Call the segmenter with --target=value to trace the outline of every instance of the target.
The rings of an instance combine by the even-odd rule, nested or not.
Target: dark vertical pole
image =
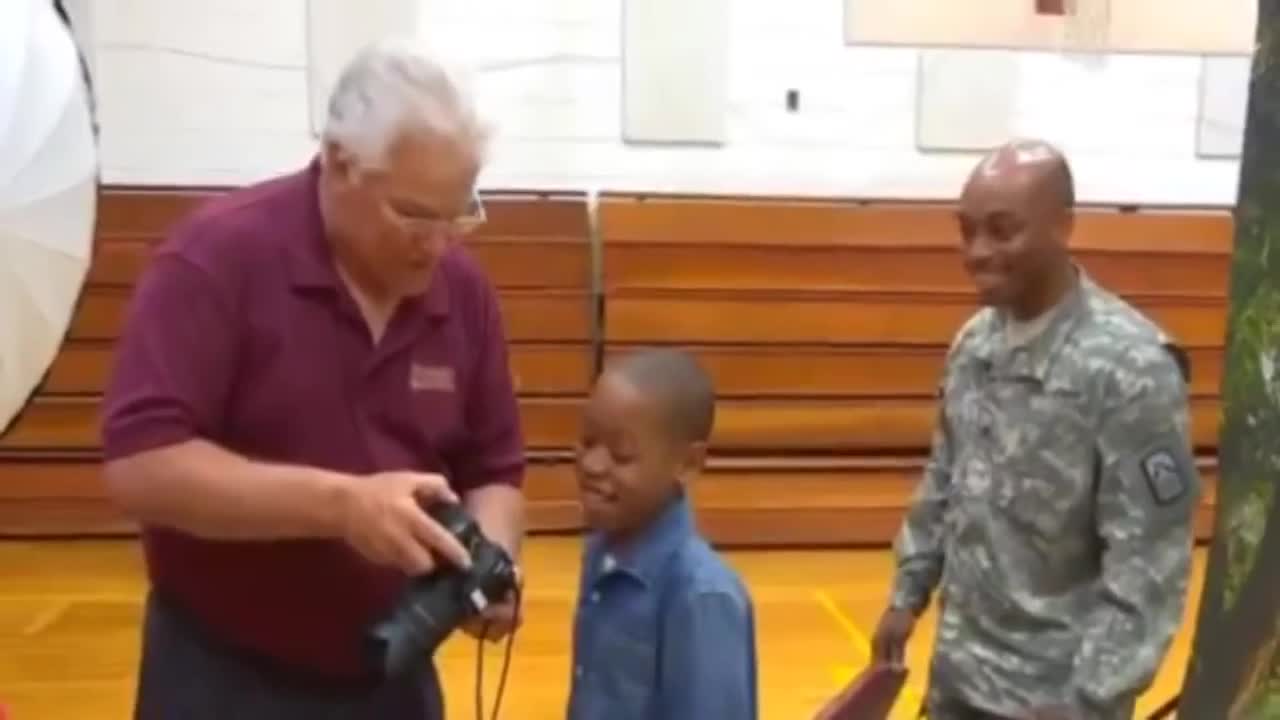
[[[1195,641],[1178,717],[1196,719],[1249,720],[1280,717],[1280,529],[1280,206],[1280,50],[1280,0],[1260,0],[1258,16],[1257,45],[1253,59],[1237,206],[1222,392],[1224,405],[1219,447],[1221,474],[1217,520]]]
[[[96,106],[94,94],[94,88],[85,55],[85,48],[80,48],[77,42],[78,57],[81,70],[82,80],[85,84],[94,136],[98,137],[99,129],[96,116]],[[66,10],[62,0],[52,0],[55,11],[69,31],[74,30],[74,25],[69,14]],[[74,32],[72,34],[73,41],[77,41]]]

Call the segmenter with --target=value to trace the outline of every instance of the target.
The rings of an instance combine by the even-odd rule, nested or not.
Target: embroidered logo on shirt
[[[448,366],[429,366],[419,365],[415,363],[410,366],[409,384],[411,391],[428,391],[451,392],[455,391],[455,378],[453,368]]]

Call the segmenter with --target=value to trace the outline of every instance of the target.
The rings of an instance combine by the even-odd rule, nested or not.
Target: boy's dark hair
[[[678,349],[660,348],[640,350],[628,355],[612,365],[609,370],[619,373],[644,393],[652,395],[660,405],[666,431],[672,439],[682,442],[705,442],[710,439],[715,417],[715,387],[710,375],[692,354]]]

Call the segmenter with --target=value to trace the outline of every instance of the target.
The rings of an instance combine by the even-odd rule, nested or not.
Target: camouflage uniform
[[[1079,287],[1057,306],[1044,328],[1022,346],[1009,343],[1004,316],[990,307],[979,311],[961,328],[950,350],[940,391],[941,405],[930,461],[894,547],[899,561],[891,605],[922,611],[939,582],[939,625],[930,674],[930,720],[967,716],[945,711],[953,702],[999,717],[1022,718],[1035,706],[1066,705],[1082,718],[1107,720],[1132,717],[1135,698],[1151,681],[1182,619],[1190,566],[1193,510],[1201,488],[1190,445],[1187,389],[1180,354],[1150,320],[1081,273]]]

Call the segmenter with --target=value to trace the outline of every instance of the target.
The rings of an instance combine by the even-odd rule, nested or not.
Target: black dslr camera
[[[445,639],[466,620],[482,611],[490,604],[501,602],[518,586],[516,568],[505,550],[485,537],[473,519],[458,504],[440,503],[427,509],[428,514],[459,540],[470,553],[472,565],[469,570],[443,566],[428,575],[412,578],[408,587],[388,615],[373,625],[365,638],[369,661],[386,675],[398,675],[423,665]]]

